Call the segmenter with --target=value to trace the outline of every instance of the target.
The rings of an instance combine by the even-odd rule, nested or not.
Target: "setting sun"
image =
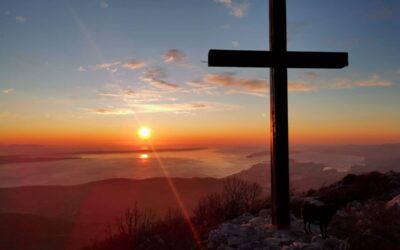
[[[140,127],[138,131],[138,136],[142,139],[146,140],[150,138],[151,136],[151,129],[147,127],[142,126],[144,127]]]
[[[147,154],[142,154],[138,157],[143,160],[145,159],[148,159],[149,157],[149,155]]]

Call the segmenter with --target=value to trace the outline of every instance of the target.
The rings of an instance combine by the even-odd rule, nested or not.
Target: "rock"
[[[211,242],[220,242],[224,240],[224,236],[222,235],[221,235],[220,231],[216,230],[212,230],[209,234],[208,241]]]
[[[257,247],[257,243],[255,242],[248,242],[250,243],[246,243],[239,245],[240,246],[236,249],[241,250],[252,250],[256,248]]]
[[[220,229],[220,233],[223,235],[228,235],[233,234],[238,230],[239,226],[239,225],[228,223],[223,223],[222,225],[221,223]]]
[[[322,250],[321,246],[314,244],[310,244],[303,246],[302,250]]]
[[[400,209],[400,194],[399,194],[386,203],[386,208],[391,209]]]
[[[309,250],[345,250],[349,247],[345,242],[335,238],[323,239],[318,235],[308,236],[303,230],[303,224],[301,220],[291,216],[291,228],[287,230],[275,230],[271,225],[266,223],[271,219],[269,212],[267,209],[259,211],[257,218],[249,214],[244,214],[228,222],[222,223],[219,228],[210,232],[207,243],[208,249],[229,250],[235,249],[246,250],[298,250],[302,249]]]
[[[255,217],[253,218],[249,221],[249,224],[254,227],[260,227],[265,225],[266,224],[266,220],[263,218],[259,217]]]
[[[218,250],[234,250],[236,249],[225,244],[220,245],[217,249]]]
[[[258,216],[258,217],[265,218],[270,218],[271,214],[271,210],[269,209],[263,209],[259,211]]]
[[[245,239],[237,236],[230,236],[227,240],[228,245],[231,246],[236,246],[242,243],[243,243],[244,240]]]

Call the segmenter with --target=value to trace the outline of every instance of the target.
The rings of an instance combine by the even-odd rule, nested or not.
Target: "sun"
[[[139,158],[143,160],[145,160],[149,158],[149,155],[147,154],[140,154]]]
[[[146,140],[150,138],[151,136],[151,129],[147,127],[143,126],[138,129],[138,134],[139,138],[144,139],[142,140]]]

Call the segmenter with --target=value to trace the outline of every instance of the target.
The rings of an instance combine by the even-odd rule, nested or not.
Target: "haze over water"
[[[211,177],[220,178],[228,176],[249,168],[256,163],[269,162],[269,156],[267,152],[251,157],[247,157],[252,154],[263,151],[261,147],[253,146],[251,147],[226,147],[175,149],[164,149],[157,153],[147,152],[111,151],[107,152],[95,151],[87,151],[79,153],[61,153],[43,154],[35,153],[27,154],[25,149],[23,154],[14,153],[13,157],[25,157],[25,162],[7,162],[3,160],[0,166],[0,187],[32,185],[70,185],[112,178],[120,178],[143,179],[157,177],[183,177],[187,178],[194,177]],[[328,169],[332,168],[341,171],[346,171],[351,166],[363,163],[363,158],[358,156],[320,153],[307,150],[300,151],[296,149],[290,157],[299,162],[311,162],[323,164]],[[53,160],[44,160],[40,158],[48,158]],[[54,156],[61,157],[54,160]],[[30,149],[35,151],[35,147]]]

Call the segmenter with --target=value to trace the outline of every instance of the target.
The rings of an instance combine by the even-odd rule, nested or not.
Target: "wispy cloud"
[[[162,113],[187,114],[202,110],[206,111],[208,110],[213,111],[230,110],[239,108],[239,106],[221,103],[215,102],[190,102],[188,103],[171,103],[149,104],[135,104],[128,107],[120,108],[109,107],[105,108],[86,109],[86,111],[93,114],[106,115],[125,115],[141,113]]]
[[[317,91],[318,89],[318,87],[313,84],[309,83],[295,82],[289,82],[288,86],[288,90],[292,92],[304,92]]]
[[[142,81],[146,82],[155,87],[159,89],[166,90],[174,91],[180,89],[179,85],[175,84],[176,83],[171,83],[165,80],[166,76],[166,75],[165,71],[160,68],[151,68],[144,72],[143,74],[140,78]]]
[[[361,87],[388,87],[393,85],[393,83],[389,81],[381,79],[380,76],[375,74],[370,79],[358,81],[355,82],[355,85]]]
[[[134,70],[137,69],[142,68],[148,65],[147,64],[145,61],[135,60],[131,60],[127,63],[123,64],[123,67],[126,68]]]
[[[25,22],[26,20],[26,18],[22,16],[16,16],[15,19],[16,21],[21,22]]]
[[[184,52],[177,49],[171,49],[167,51],[164,56],[164,61],[168,63],[171,62],[181,62],[186,58],[186,54]]]
[[[189,81],[185,83],[189,88],[190,92],[197,94],[203,94],[212,95],[216,95],[217,93],[216,91],[217,87],[213,85],[211,85],[201,81]]]
[[[11,88],[7,88],[9,89],[4,89],[3,88],[2,93],[7,94],[14,92],[15,90]]]
[[[111,98],[117,98],[124,102],[125,104],[136,103],[150,103],[164,101],[172,101],[176,100],[175,98],[165,97],[163,92],[153,90],[145,89],[140,89],[136,90],[129,88],[125,89],[120,89],[112,91],[103,91],[98,94],[98,96],[102,97]]]
[[[245,92],[248,93],[264,94],[267,93],[268,85],[268,81],[265,80],[253,79],[238,77],[226,74],[208,74],[203,77],[203,81],[206,83],[218,86],[225,87],[233,87]]]
[[[206,83],[222,87],[229,87],[234,88],[227,91],[227,93],[232,94],[243,94],[260,96],[264,96],[268,93],[269,89],[269,81],[265,80],[255,79],[250,78],[238,77],[232,75],[226,74],[208,74],[203,77],[202,81]],[[314,84],[310,82],[288,82],[288,90],[292,92],[304,92],[315,91],[319,88]]]
[[[232,44],[234,48],[240,47],[239,46],[239,42],[237,41],[232,41]]]
[[[116,62],[106,63],[99,64],[94,66],[96,69],[108,69],[112,67],[115,67],[121,64],[121,62],[117,61]]]
[[[179,88],[179,85],[175,84],[176,83],[171,83],[164,80],[156,79],[146,78],[142,78],[142,80],[147,82],[151,84],[153,86],[160,89],[167,90],[175,90]]]
[[[107,108],[102,108],[86,109],[86,110],[88,113],[104,115],[127,115],[135,113],[133,111],[133,110],[125,108],[119,108],[109,107],[105,107]]]
[[[365,87],[389,87],[393,85],[393,82],[386,80],[381,79],[380,75],[374,74],[369,79],[361,80],[354,80],[350,78],[341,78],[334,80],[330,85],[334,88],[346,88]]]
[[[313,81],[319,76],[318,73],[311,71],[307,72],[305,72],[299,77],[301,80],[308,81]]]
[[[147,66],[147,62],[142,60],[132,59],[125,63],[124,63],[120,61],[108,62],[100,64],[84,67],[85,66],[80,66],[77,71],[84,71],[89,70],[93,71],[102,70],[106,70],[111,72],[114,73],[118,71],[118,69],[124,68],[133,70],[141,68]]]
[[[204,110],[217,111],[226,110],[230,110],[238,108],[238,106],[227,104],[220,103],[216,102],[193,102],[191,103],[177,103],[155,104],[148,104],[136,105],[136,109],[144,113],[174,113],[178,114],[185,113],[192,113],[195,111]]]
[[[101,0],[100,3],[100,7],[104,8],[108,8],[109,6],[109,4],[107,0]]]
[[[231,0],[215,0],[213,1],[222,4],[227,8],[230,10],[230,14],[238,18],[240,18],[247,14],[248,6],[247,1],[243,1],[240,3],[235,2],[237,1]]]

